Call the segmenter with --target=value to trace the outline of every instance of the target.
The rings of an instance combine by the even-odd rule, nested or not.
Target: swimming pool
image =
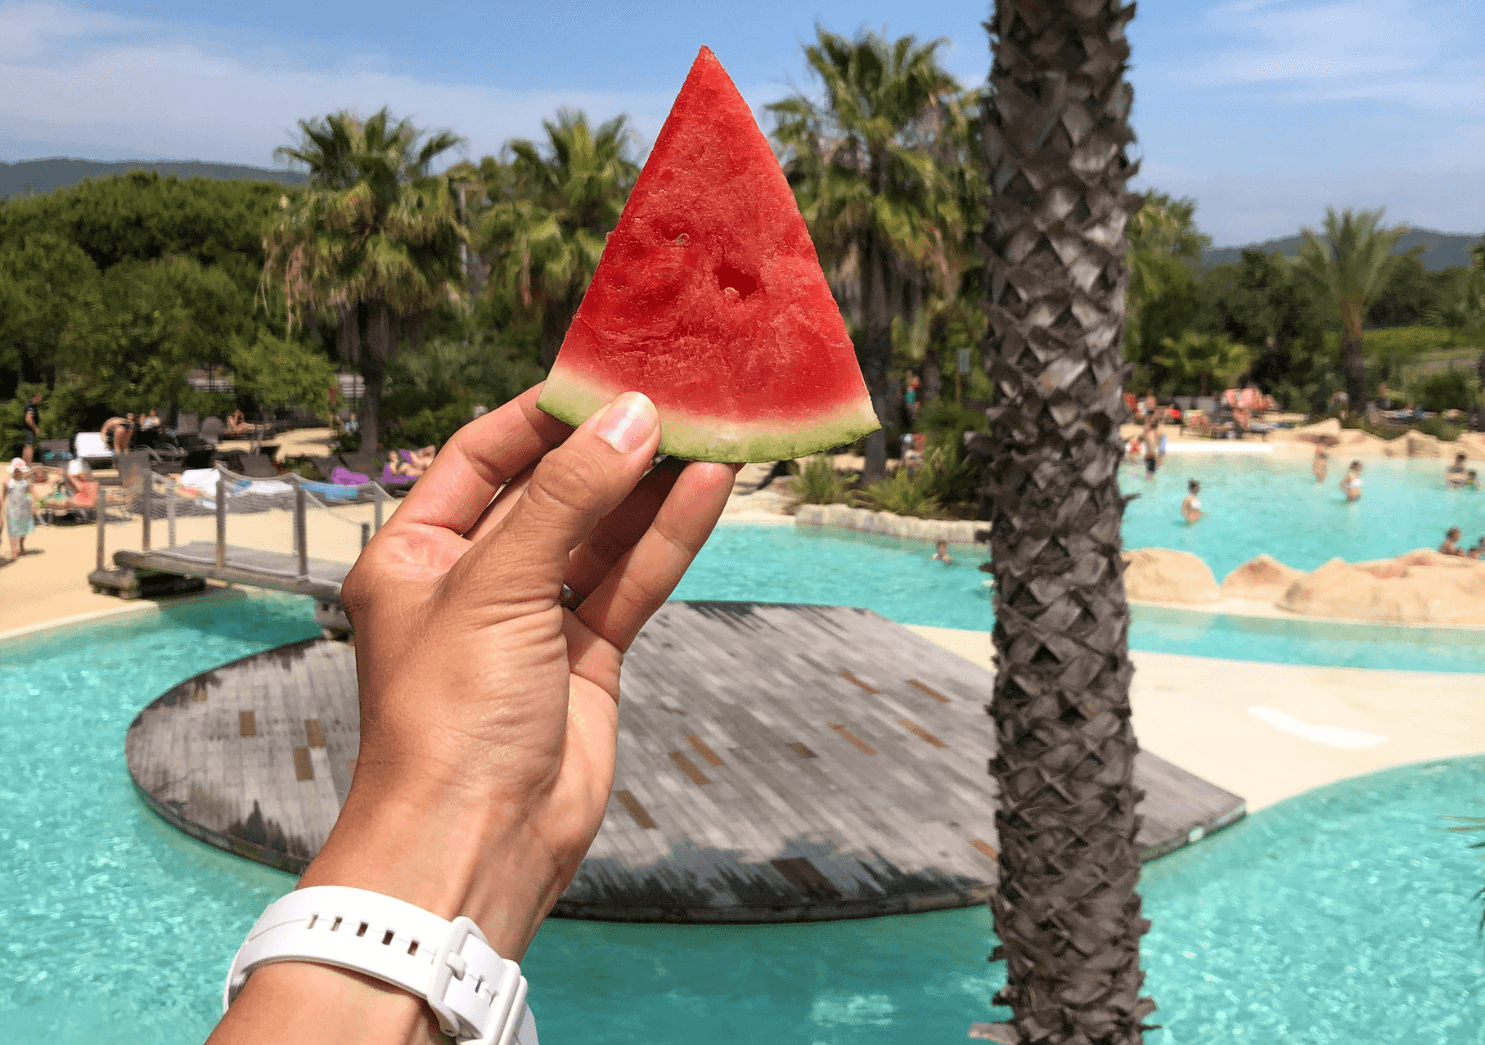
[[[729,524],[718,527],[676,590],[675,598],[826,603],[868,607],[899,623],[985,631],[993,625],[992,604],[983,583],[988,575],[977,569],[988,553],[965,548],[949,567],[931,561],[930,545],[844,530],[763,524]],[[1262,662],[1379,669],[1485,673],[1485,632],[1460,629],[1411,627],[1260,618],[1136,606],[1132,608],[1130,645],[1140,650]]]
[[[1307,462],[1270,455],[1169,455],[1152,482],[1134,468],[1121,468],[1120,483],[1125,493],[1141,495],[1127,506],[1122,534],[1126,548],[1162,547],[1194,552],[1207,562],[1219,583],[1234,568],[1264,552],[1291,566],[1309,572],[1335,556],[1352,562],[1393,557],[1420,547],[1437,548],[1449,526],[1460,526],[1471,545],[1485,532],[1485,491],[1445,489],[1442,475],[1449,461],[1438,459],[1365,460],[1363,498],[1350,505],[1336,486],[1349,460],[1337,450],[1326,483],[1315,484]],[[1206,516],[1195,526],[1186,525],[1178,512],[1189,478],[1201,482],[1200,496]]]
[[[158,614],[0,645],[0,846],[0,945],[0,1040],[68,1045],[184,1045],[201,1041],[215,1022],[226,962],[264,905],[292,888],[293,878],[200,844],[165,824],[134,794],[124,761],[122,736],[140,707],[174,683],[225,661],[316,633],[309,600],[264,596],[173,607]],[[1255,1041],[1478,1043],[1485,1010],[1474,891],[1485,883],[1485,863],[1439,817],[1484,814],[1485,758],[1464,758],[1394,770],[1324,788],[1262,811],[1200,844],[1147,865],[1143,890],[1153,927],[1144,942],[1147,990],[1160,1004],[1151,1045],[1215,1045]],[[698,1041],[854,1045],[963,1040],[969,1022],[1003,1017],[989,1006],[1003,969],[983,960],[994,944],[987,912],[970,910],[805,926],[693,927],[547,922],[524,962],[544,1040],[685,1045]]]

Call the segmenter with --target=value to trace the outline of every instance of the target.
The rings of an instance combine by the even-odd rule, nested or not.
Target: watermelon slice
[[[660,452],[694,460],[740,462],[791,459],[852,441],[880,427],[842,319],[785,176],[745,102],[712,52],[703,46],[669,114],[560,348],[538,404],[545,412],[576,426],[624,391],[640,390],[655,401],[661,420]]]

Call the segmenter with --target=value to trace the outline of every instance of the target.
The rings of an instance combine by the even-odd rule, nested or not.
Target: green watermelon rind
[[[725,463],[766,462],[795,459],[851,443],[881,427],[865,396],[808,416],[795,407],[788,422],[764,420],[731,420],[724,417],[702,416],[656,402],[661,424],[660,453],[684,459]],[[560,357],[536,405],[543,411],[575,428],[625,391],[646,391],[606,386],[563,365]]]

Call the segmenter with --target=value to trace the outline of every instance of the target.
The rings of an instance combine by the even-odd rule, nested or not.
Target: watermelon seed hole
[[[758,283],[755,278],[727,263],[723,263],[716,271],[720,288],[724,293],[729,290],[734,291],[741,299],[745,299],[758,290]]]
[[[683,232],[674,238],[674,243],[678,245],[685,245],[689,240],[689,235]]]

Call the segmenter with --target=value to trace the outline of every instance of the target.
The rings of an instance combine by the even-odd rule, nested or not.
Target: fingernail
[[[658,416],[651,401],[641,393],[629,392],[623,394],[610,404],[596,429],[597,434],[620,453],[627,454],[644,444],[658,425]]]

